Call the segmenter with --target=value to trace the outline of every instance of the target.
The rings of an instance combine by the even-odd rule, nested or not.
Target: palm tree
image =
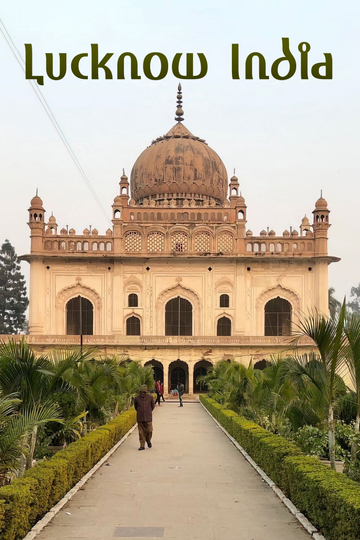
[[[30,468],[29,462],[32,463],[33,455],[35,444],[33,437],[39,427],[51,421],[59,422],[60,410],[58,406],[54,403],[48,403],[39,405],[35,403],[31,406],[26,407],[21,413],[18,413],[18,406],[20,401],[15,394],[5,396],[0,396],[0,486],[6,483],[9,473],[14,472],[19,469],[20,458],[26,456],[27,468]]]
[[[328,299],[330,316],[331,318],[335,318],[341,307],[341,303],[334,297],[335,291],[336,290],[332,287],[331,286],[328,290]]]
[[[139,361],[127,361],[123,362],[120,362],[118,369],[120,379],[119,392],[121,396],[121,402],[122,406],[128,408],[131,403],[133,398],[138,394],[140,386],[144,384],[150,389],[154,386],[154,378],[152,366],[142,366]]]
[[[79,350],[67,351],[58,351],[48,356],[37,356],[23,338],[20,342],[10,341],[0,343],[0,387],[4,395],[11,395],[16,394],[20,399],[18,407],[19,414],[25,416],[29,414],[32,419],[38,416],[42,422],[33,424],[26,464],[27,469],[31,467],[34,454],[39,426],[45,424],[53,419],[58,421],[61,416],[57,398],[60,394],[76,392],[76,388],[71,383],[71,375],[77,364],[88,359],[92,352],[90,350],[83,352]]]
[[[345,323],[344,332],[347,340],[346,363],[350,377],[350,379],[352,386],[352,390],[351,394],[353,395],[356,406],[355,432],[359,433],[360,425],[360,316],[354,312],[353,314],[349,315]],[[356,461],[358,449],[358,445],[356,441],[353,441],[351,449],[351,462],[354,463]]]
[[[328,404],[329,398],[328,393],[330,378],[330,372],[316,354],[313,353],[295,358],[290,358],[285,361],[288,367],[287,379],[291,382],[296,391],[296,398],[289,408],[288,415],[293,428],[295,431],[305,425],[309,425],[321,428],[324,423],[326,424],[328,420]],[[346,393],[346,386],[341,376],[336,372],[333,383],[333,409],[337,411]]]
[[[346,308],[345,299],[340,310],[335,318],[328,318],[321,314],[316,312],[300,320],[298,327],[299,330],[296,337],[295,342],[303,336],[307,336],[311,338],[317,347],[319,354],[317,358],[321,366],[318,375],[321,379],[321,385],[311,372],[300,369],[298,375],[300,377],[306,377],[321,393],[324,398],[326,405],[329,447],[329,456],[332,468],[335,470],[335,438],[334,405],[337,398],[338,374],[345,362],[346,342],[344,330]],[[303,362],[296,355],[294,359],[301,368]]]

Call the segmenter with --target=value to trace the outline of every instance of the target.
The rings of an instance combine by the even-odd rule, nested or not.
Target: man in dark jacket
[[[183,383],[181,380],[177,386],[178,394],[179,392],[180,407],[183,407],[183,396],[185,388]]]
[[[140,394],[135,398],[134,405],[135,409],[137,412],[137,418],[138,428],[139,434],[140,446],[138,450],[145,450],[145,441],[150,449],[152,446],[151,440],[153,431],[152,422],[152,412],[155,406],[154,401],[152,395],[148,394],[148,390],[146,385],[142,385],[140,388]]]

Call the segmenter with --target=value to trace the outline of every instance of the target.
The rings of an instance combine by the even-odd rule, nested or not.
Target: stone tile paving
[[[85,538],[91,540],[109,540],[113,538],[128,538],[139,540],[173,539],[192,540],[310,540],[310,536],[235,448],[199,404],[185,404],[182,409],[173,403],[166,403],[155,410],[154,423],[153,448],[138,453],[138,435],[136,430],[125,442],[74,497],[37,538],[41,540],[68,540],[76,538]]]

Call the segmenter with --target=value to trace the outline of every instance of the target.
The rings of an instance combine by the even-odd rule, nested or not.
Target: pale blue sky
[[[140,63],[146,54],[159,50],[171,61],[176,52],[204,52],[210,69],[205,79],[183,82],[185,124],[191,132],[205,139],[223,160],[230,176],[235,167],[248,208],[248,226],[256,234],[268,226],[280,234],[291,226],[298,227],[304,214],[310,217],[321,188],[331,211],[330,254],[342,257],[342,262],[330,266],[330,285],[334,286],[339,299],[360,282],[359,157],[359,38],[360,10],[358,2],[310,1],[181,1],[95,1],[16,1],[3,3],[1,17],[19,50],[24,54],[24,42],[33,44],[35,68],[38,73],[44,72],[46,52],[66,52],[70,58],[81,52],[89,52],[91,43],[99,43],[100,53],[113,52],[115,57],[126,51],[134,52]],[[4,40],[0,34],[0,180],[1,184],[0,241],[9,238],[20,255],[29,251],[29,230],[26,224],[29,202],[38,187],[49,217],[52,210],[60,227],[68,225],[80,232],[91,224],[103,233],[109,225],[66,151]],[[174,123],[177,80],[171,74],[161,81],[139,80],[78,80],[70,73],[61,81],[46,81],[42,90],[109,216],[112,202],[119,191],[118,183],[123,166],[129,176],[134,161],[152,139],[167,132]],[[289,81],[231,79],[231,43],[239,43],[243,63],[248,53],[258,51],[264,54],[269,67],[281,54],[281,37],[289,37],[291,50],[298,60],[297,46],[302,40],[311,43],[310,64],[323,61],[323,52],[333,53],[334,79],[329,81],[300,79],[299,70]]]

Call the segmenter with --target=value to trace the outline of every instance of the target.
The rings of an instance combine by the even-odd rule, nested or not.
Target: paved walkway
[[[157,538],[191,540],[310,540],[310,536],[262,480],[216,425],[200,404],[187,404],[181,409],[174,403],[166,403],[155,409],[153,448],[139,453],[137,429],[109,460],[109,466],[104,465],[85,485],[37,538],[41,540],[62,540],[81,538],[104,540],[123,537],[141,540],[153,540]]]

